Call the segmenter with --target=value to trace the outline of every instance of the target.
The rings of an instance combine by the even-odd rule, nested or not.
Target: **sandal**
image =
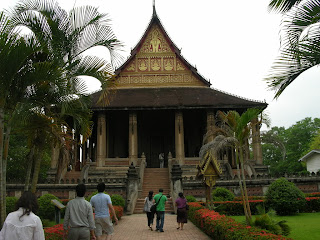
[[[181,229],[179,228],[181,227],[177,227],[177,230]]]

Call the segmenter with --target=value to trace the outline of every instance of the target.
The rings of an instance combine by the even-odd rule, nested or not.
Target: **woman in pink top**
[[[182,192],[181,193],[180,191],[179,196],[176,200],[175,203],[177,207],[177,221],[178,225],[177,229],[179,229],[183,230],[184,223],[187,223],[187,208],[186,210],[187,205],[187,201]]]

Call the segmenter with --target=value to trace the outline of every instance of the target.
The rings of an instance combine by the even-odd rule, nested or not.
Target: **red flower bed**
[[[246,239],[255,240],[287,240],[288,238],[278,235],[273,234],[255,227],[247,226],[243,224],[236,222],[235,220],[224,215],[220,215],[220,214],[214,211],[206,209],[202,205],[189,204],[190,206],[189,217],[191,221],[201,229],[208,235],[214,239],[225,240],[248,240]],[[192,208],[195,206],[196,210]],[[203,208],[198,208],[201,206]]]
[[[63,228],[63,224],[58,224],[54,226],[49,228],[45,228],[44,230],[45,234],[45,238],[48,240],[58,240],[63,239],[63,232],[64,232]]]
[[[304,198],[306,199],[306,205],[304,211],[307,212],[319,212],[320,210],[320,197],[308,197]]]

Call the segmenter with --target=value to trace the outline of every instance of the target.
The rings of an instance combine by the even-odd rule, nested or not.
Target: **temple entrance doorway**
[[[165,169],[168,165],[168,155],[170,151],[173,157],[175,153],[174,136],[174,120],[175,122],[174,114],[175,112],[171,110],[160,110],[156,111],[148,111],[140,112],[138,116],[138,154],[140,157],[143,152],[146,157],[147,168],[160,168],[159,154],[163,153],[164,162],[163,166]]]
[[[160,166],[160,160],[159,156],[162,152],[164,156],[164,137],[162,136],[151,136],[150,147],[150,161],[147,162],[149,162],[148,167],[153,168],[159,168]],[[166,158],[167,157],[163,156],[164,163],[167,163]],[[162,165],[165,166],[167,166],[167,164]]]

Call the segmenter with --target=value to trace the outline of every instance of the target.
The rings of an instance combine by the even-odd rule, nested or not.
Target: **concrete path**
[[[127,216],[123,216],[119,222],[119,224],[114,226],[115,230],[112,240],[155,240],[159,239],[172,240],[207,240],[211,239],[207,235],[197,228],[194,224],[189,221],[184,227],[184,230],[177,230],[176,215],[168,214],[165,215],[164,228],[164,232],[161,233],[154,230],[154,231],[149,230],[147,223],[147,219],[146,214],[134,214]],[[155,217],[154,222],[154,228],[155,230],[156,219]]]

